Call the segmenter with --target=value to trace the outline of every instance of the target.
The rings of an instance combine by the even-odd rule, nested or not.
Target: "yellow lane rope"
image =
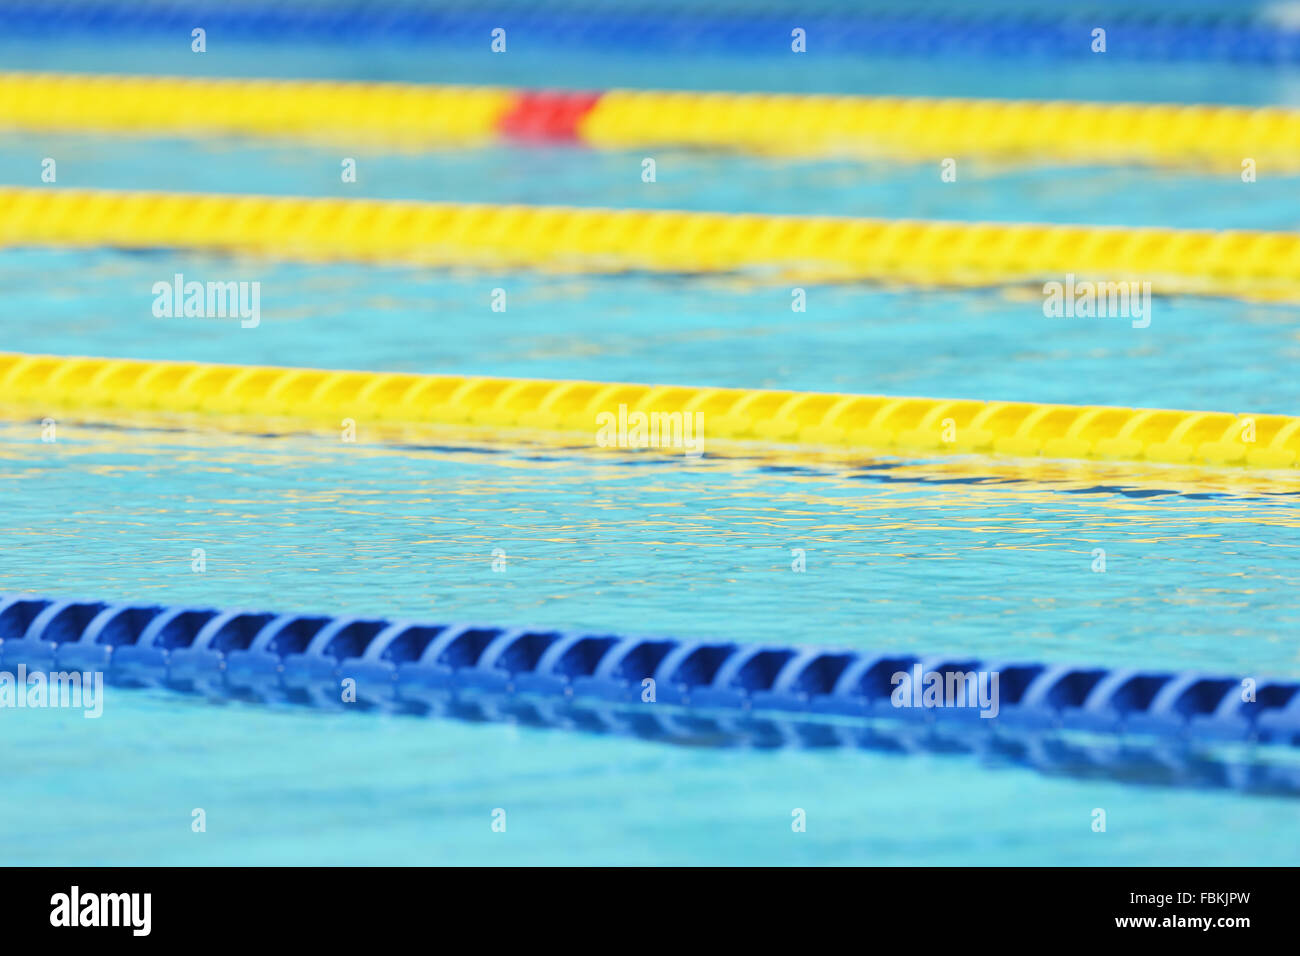
[[[510,91],[496,88],[320,81],[197,78],[43,73],[0,73],[0,127],[41,132],[87,132],[200,135],[236,134],[299,140],[355,140],[357,144],[475,145],[496,140],[498,125],[515,97]]]
[[[667,92],[613,90],[601,97],[579,125],[580,140],[597,147],[624,148],[675,145],[730,148],[774,155],[883,158],[919,161],[970,158],[1024,161],[1141,163],[1240,170],[1246,158],[1268,171],[1300,169],[1300,109],[1056,101]]]
[[[640,270],[679,273],[749,272],[781,280],[867,280],[931,286],[972,286],[1067,280],[1149,282],[1154,292],[1217,295],[1264,301],[1300,301],[1300,233],[952,222],[340,199],[0,188],[0,246],[33,245],[200,249],[305,261],[337,261],[593,272]]]
[[[783,156],[884,158],[922,160],[991,158],[1010,161],[1129,162],[1238,169],[1252,159],[1262,174],[1300,169],[1300,110],[1275,107],[622,90],[585,94],[479,87],[324,81],[0,72],[0,127],[37,131],[85,131],[192,135],[235,134],[303,140],[322,139],[380,145],[479,144],[502,136],[582,141],[594,147],[622,149],[679,146],[731,149]]]
[[[704,442],[753,440],[868,452],[1000,454],[1021,457],[1204,464],[1292,470],[1300,453],[1300,417],[989,401],[910,398],[827,393],[286,368],[0,353],[0,411],[10,417],[42,418],[63,415],[111,421],[158,413],[197,415],[219,426],[224,416],[272,420],[313,430],[336,429],[348,418],[358,427],[456,425],[586,434],[596,446],[601,425],[641,412],[688,416],[701,424]]]

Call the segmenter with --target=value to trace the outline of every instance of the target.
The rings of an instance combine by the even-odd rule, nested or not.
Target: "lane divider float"
[[[668,273],[746,273],[776,281],[870,281],[930,286],[985,286],[1052,281],[1122,282],[1135,291],[1148,281],[1153,292],[1234,296],[1250,300],[1300,302],[1300,233],[1285,232],[861,219],[839,217],[419,202],[405,201],[57,189],[0,188],[0,246],[48,246],[194,249],[308,262],[345,261],[446,267],[523,268],[569,273],[663,272]]]
[[[902,454],[992,454],[1028,458],[1129,461],[1259,468],[1292,473],[1300,459],[1300,417],[1037,403],[878,396],[814,392],[359,371],[0,353],[0,414],[21,420],[69,415],[89,421],[129,422],[135,417],[177,412],[220,427],[223,418],[264,420],[309,431],[336,430],[349,418],[363,435],[367,426],[474,426],[584,435],[595,449],[601,416],[606,424],[635,414],[700,415],[705,441],[747,441]]]
[[[0,128],[42,132],[96,132],[150,135],[230,135],[390,146],[481,146],[495,141],[580,143],[601,149],[694,148],[735,150],[784,157],[938,161],[944,158],[1063,163],[1135,163],[1239,170],[1245,157],[1269,172],[1300,170],[1300,110],[1282,107],[640,90],[581,92],[466,86],[307,80],[0,72]]]
[[[193,692],[342,703],[344,680],[352,680],[356,701],[374,705],[427,704],[449,692],[518,695],[554,701],[587,700],[644,707],[647,717],[660,705],[707,713],[712,711],[793,717],[952,723],[970,728],[1069,731],[1211,743],[1254,743],[1287,748],[1300,747],[1300,680],[1226,676],[1161,668],[1121,668],[907,653],[600,634],[473,623],[437,623],[379,618],[51,598],[25,594],[0,594],[0,667],[7,671],[101,672],[110,683],[166,686]],[[925,704],[924,687],[952,688]]]

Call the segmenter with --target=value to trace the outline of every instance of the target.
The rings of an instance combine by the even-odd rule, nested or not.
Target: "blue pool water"
[[[1138,476],[1116,469],[1016,472],[1001,463],[866,460],[792,470],[784,459],[599,455],[584,447],[481,445],[467,439],[421,450],[322,437],[260,437],[61,426],[56,444],[41,443],[36,422],[0,424],[0,591],[381,615],[873,648],[1300,676],[1300,506],[1295,495],[1220,480],[1195,489],[1177,468]],[[1294,799],[1048,775],[962,756],[688,747],[494,724],[208,702],[159,691],[110,688],[100,721],[62,710],[0,713],[0,736],[13,768],[0,795],[0,861],[8,863],[473,863],[1294,864],[1300,839]],[[745,277],[568,277],[271,263],[179,253],[13,249],[0,251],[0,347],[6,350],[410,371],[521,375],[1295,413],[1300,402],[1296,309],[1181,297],[1157,300],[1150,329],[1115,320],[1045,320],[1037,289],[925,292],[852,285],[810,287],[807,313],[791,313],[789,289]],[[338,150],[245,144],[8,135],[0,138],[0,183],[35,186],[42,156],[58,157],[61,185],[900,216],[1289,229],[1300,215],[1294,179],[1238,180],[1140,170],[974,168],[947,186],[931,170],[896,164],[791,163],[668,152],[653,190],[637,180],[637,156],[550,148],[383,156],[362,146],[359,184],[337,183]],[[1182,67],[1001,71],[901,63],[810,68],[806,77],[731,63],[690,70],[690,86],[1286,102],[1296,90],[1275,74]],[[529,57],[492,67],[465,54],[352,61],[335,51],[329,75],[581,86],[684,85],[671,63],[585,58],[546,73]],[[153,318],[150,287],[179,271],[190,278],[261,281],[263,324]],[[10,67],[200,72],[187,53],[55,45],[6,60]],[[320,52],[266,56],[247,51],[205,59],[201,73],[320,74]],[[488,309],[496,287],[509,290],[507,313]],[[807,552],[808,572],[791,573],[791,548]],[[808,811],[807,833],[791,833],[792,809]],[[192,809],[207,811],[207,833],[190,832]],[[496,807],[510,814],[506,834],[489,827]],[[1096,807],[1108,810],[1108,832],[1090,829]],[[190,570],[194,547],[207,551],[206,573]],[[508,554],[506,573],[491,571],[495,547]],[[1107,551],[1107,572],[1092,572],[1094,549]]]
[[[358,143],[340,142],[330,148],[248,143],[228,140],[191,141],[24,134],[0,138],[0,182],[40,187],[41,161],[48,156],[58,161],[58,185],[69,188],[141,189],[469,202],[515,203],[979,221],[1038,221],[1106,225],[1288,230],[1296,224],[1294,204],[1300,176],[1267,175],[1244,185],[1236,175],[1090,167],[1050,168],[961,160],[957,182],[941,183],[939,164],[829,161],[793,161],[665,149],[601,152],[574,147],[494,148],[391,155]],[[339,169],[344,155],[357,161],[357,182],[343,184]],[[656,183],[641,182],[641,162],[647,154],[656,158]]]
[[[1055,779],[1013,769],[987,770],[964,758],[789,750],[755,752],[676,747],[493,724],[432,723],[416,718],[278,711],[237,704],[219,708],[140,693],[112,703],[119,716],[92,721],[61,711],[26,711],[0,724],[7,755],[24,770],[5,784],[4,858],[11,864],[609,864],[720,864],[996,865],[1293,864],[1296,830],[1294,801]],[[1098,806],[1108,810],[1108,832],[1092,833],[1089,814]],[[791,809],[807,811],[807,832],[791,833]],[[491,811],[507,810],[507,832],[490,831]],[[207,833],[190,832],[195,807],[207,812]]]
[[[744,277],[568,276],[432,271],[411,268],[285,264],[188,254],[53,250],[0,251],[0,296],[8,305],[5,347],[34,352],[420,372],[823,390],[885,394],[1292,413],[1300,400],[1298,311],[1293,307],[1187,297],[1154,298],[1149,328],[1135,329],[1128,318],[1044,318],[1041,286],[948,293],[856,285],[806,286],[806,312],[793,313],[790,286]],[[157,318],[152,314],[154,282],[171,282],[178,271],[188,279],[260,281],[261,325],[242,329],[238,319]],[[506,312],[491,311],[494,288],[506,291]],[[52,280],[35,285],[33,274]]]
[[[238,704],[219,708],[140,693],[111,702],[119,716],[92,721],[61,711],[29,711],[0,723],[7,755],[22,769],[5,786],[4,859],[13,864],[663,864],[1011,865],[1294,864],[1296,827],[1294,801],[1048,778],[1016,769],[987,770],[965,758],[789,750],[762,752],[685,748],[491,724],[431,723],[423,719],[271,710]],[[1098,806],[1108,811],[1108,832],[1092,833],[1089,814]],[[791,833],[792,808],[807,811],[807,832]],[[507,832],[491,832],[491,811],[507,810]],[[195,807],[207,812],[207,833],[190,832]]]
[[[603,51],[590,45],[576,55],[515,41],[506,55],[493,55],[486,35],[481,46],[412,44],[381,49],[356,44],[247,44],[211,41],[205,54],[192,54],[188,35],[146,37],[114,36],[97,42],[53,36],[36,43],[17,37],[0,37],[0,60],[8,69],[197,75],[354,79],[377,81],[478,84],[581,89],[621,87],[819,93],[867,93],[885,95],[959,96],[1259,104],[1296,103],[1300,98],[1300,71],[1292,65],[1208,64],[1098,57],[1060,62],[1048,59],[1002,62],[984,57],[945,56],[941,58],[877,55],[858,57],[778,54],[737,57],[702,52],[684,63],[680,57],[653,53],[634,55],[624,48]]]
[[[1300,656],[1289,636],[1300,626],[1300,551],[1294,544],[1298,513],[1294,496],[1148,492],[1063,480],[972,482],[980,476],[863,466],[793,474],[759,462],[592,455],[582,448],[409,450],[306,439],[249,440],[66,428],[53,446],[38,442],[36,425],[4,429],[0,473],[10,499],[1,528],[0,591],[35,590],[163,603],[343,610],[363,614],[692,636],[1053,659],[1300,676]],[[205,548],[207,571],[191,572],[191,549]],[[808,571],[791,572],[793,548],[805,551]],[[1106,573],[1092,571],[1094,548],[1106,550]],[[504,574],[491,570],[497,547],[508,556]]]

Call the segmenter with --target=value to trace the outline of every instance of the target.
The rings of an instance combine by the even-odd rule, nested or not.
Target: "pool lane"
[[[238,440],[220,436],[64,428],[47,444],[34,424],[4,427],[0,473],[8,503],[0,517],[0,590],[184,604],[262,606],[273,593],[286,610],[342,612],[626,632],[631,621],[643,633],[1096,663],[1300,676],[1300,658],[1290,638],[1300,624],[1300,551],[1293,545],[1300,512],[1294,496],[1162,494],[1102,486],[1071,490],[1010,482],[889,480],[889,464],[823,475],[637,455],[599,461],[578,453],[465,448],[417,452],[305,439]],[[192,570],[195,548],[204,549],[204,571]]]
[[[511,376],[1107,405],[1286,414],[1300,411],[1300,378],[1290,372],[1300,357],[1295,308],[1192,297],[1154,297],[1145,329],[1121,318],[1047,318],[1041,288],[936,292],[853,284],[804,287],[803,312],[795,312],[791,287],[732,277],[621,276],[575,277],[346,265],[313,266],[175,253],[13,249],[0,252],[0,339],[9,351],[383,371]],[[239,318],[160,317],[154,314],[156,283],[172,286],[178,273],[187,281],[260,282],[260,320],[256,328],[243,328]]]
[[[1295,198],[1300,176],[1283,174],[1263,163],[1254,182],[1243,183],[1240,171],[1168,171],[1130,167],[992,162],[958,156],[954,181],[944,181],[940,163],[788,159],[666,148],[603,151],[574,146],[500,146],[430,150],[390,150],[368,145],[364,136],[332,146],[259,142],[239,139],[192,139],[8,132],[0,140],[0,184],[42,187],[43,161],[54,159],[57,178],[51,188],[130,189],[440,201],[540,204],[705,211],[1008,222],[1030,221],[1103,225],[1294,230],[1300,209]],[[643,159],[655,159],[655,182],[643,182]],[[355,181],[344,181],[343,159],[355,159]]]

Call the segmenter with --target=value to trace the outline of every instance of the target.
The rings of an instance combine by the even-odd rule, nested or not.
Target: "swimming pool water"
[[[1294,104],[1300,100],[1300,71],[1292,66],[1153,61],[1099,56],[1076,60],[1026,59],[1007,69],[984,56],[915,57],[887,55],[840,56],[748,55],[741,57],[701,52],[684,63],[682,57],[657,53],[630,55],[627,49],[584,48],[580,54],[515,42],[506,55],[492,55],[487,36],[480,47],[459,43],[398,45],[377,50],[364,44],[212,42],[206,54],[191,53],[188,38],[115,36],[108,38],[55,36],[33,43],[22,37],[0,37],[0,59],[9,69],[153,74],[346,79],[405,82],[478,84],[572,89],[603,89],[613,87],[896,95],[1262,104]]]
[[[1294,499],[1130,498],[1120,491],[1071,494],[1031,487],[875,482],[871,467],[829,476],[772,475],[752,466],[591,459],[583,453],[384,449],[291,438],[254,441],[70,428],[53,446],[38,443],[34,426],[8,426],[0,444],[0,475],[8,503],[0,533],[0,589],[230,606],[265,606],[611,631],[1019,656],[1030,658],[1300,675],[1293,640],[1300,614]],[[338,715],[236,704],[216,708],[159,692],[109,687],[100,721],[58,711],[10,711],[0,726],[8,751],[26,770],[7,785],[4,843],[12,863],[747,863],[1291,863],[1297,824],[1288,799],[1045,778],[1021,767],[987,768],[974,758],[834,752],[704,750],[564,732],[383,715]],[[794,807],[808,812],[810,841],[793,840],[788,819]],[[507,834],[491,833],[489,813],[500,806],[510,813]],[[1108,833],[1090,831],[1092,808],[1108,809]],[[208,833],[189,832],[192,808],[208,813]],[[806,550],[808,571],[792,573],[790,548]],[[206,573],[191,571],[191,548],[206,549]],[[1093,548],[1107,549],[1107,572],[1091,571]],[[506,572],[491,570],[495,547],[506,550]]]
[[[558,276],[266,262],[184,254],[59,250],[0,250],[0,296],[9,306],[5,347],[22,351],[315,367],[842,391],[863,393],[1291,413],[1300,398],[1300,377],[1292,372],[1300,351],[1296,308],[1189,297],[1154,297],[1149,328],[1134,329],[1129,318],[1045,318],[1041,286],[952,292],[861,285],[805,286],[806,312],[792,313],[792,285],[758,277]],[[239,319],[157,318],[152,313],[154,282],[172,282],[176,272],[191,280],[260,281],[261,322],[257,328],[241,328]],[[506,311],[492,311],[493,289],[506,291]]]
[[[276,608],[626,632],[974,654],[1157,667],[1171,664],[1230,672],[1300,675],[1300,656],[1290,638],[1300,624],[1299,509],[1294,495],[1191,494],[1078,482],[981,481],[978,466],[965,479],[900,475],[885,462],[803,474],[752,461],[689,464],[678,458],[634,454],[597,457],[576,448],[411,450],[292,438],[194,443],[179,435],[65,428],[58,443],[40,444],[35,425],[0,431],[0,476],[11,500],[0,529],[0,591],[51,590],[49,568],[58,568],[58,593],[163,603]],[[205,548],[207,571],[191,572],[191,549]],[[790,570],[795,548],[805,551],[806,573]],[[1106,572],[1092,571],[1096,547],[1106,550]],[[506,553],[506,571],[492,571],[497,547]]]
[[[0,722],[7,754],[25,769],[5,784],[4,858],[11,864],[350,865],[718,864],[999,865],[1293,864],[1294,801],[1056,779],[1013,768],[989,770],[966,758],[833,751],[701,749],[491,724],[438,723],[419,718],[304,712],[235,704],[219,707],[140,692],[107,699],[119,716],[94,721],[61,711],[23,711],[17,720]],[[1092,833],[1089,814],[1096,806],[1108,809],[1108,832]],[[507,809],[507,832],[492,833],[489,814],[497,807]],[[191,833],[191,810],[207,811],[208,832]],[[807,811],[807,832],[791,833],[791,809]]]
[[[107,700],[119,716],[94,721],[63,711],[30,711],[0,723],[7,754],[25,770],[6,782],[5,861],[19,864],[342,865],[726,864],[1003,865],[1293,864],[1294,801],[1056,779],[1013,768],[985,769],[971,759],[840,751],[690,749],[503,725],[272,709],[240,704],[218,707],[139,692]],[[508,810],[506,833],[492,833],[489,814],[498,807]],[[1090,831],[1092,808],[1108,809],[1108,832]],[[807,833],[791,833],[791,809],[807,811]],[[191,810],[207,811],[208,832],[191,833]]]
[[[863,459],[813,467],[780,459],[600,454],[574,444],[503,447],[462,440],[419,449],[320,437],[176,433],[60,424],[57,443],[41,443],[37,422],[0,425],[0,590],[649,633],[1300,676],[1296,495],[1226,482],[1191,488],[1178,468],[1132,477],[1114,469],[1009,470],[1005,463]],[[101,721],[62,711],[7,711],[0,733],[15,768],[0,793],[0,859],[13,863],[665,863],[1102,864],[1294,863],[1300,830],[1293,800],[1042,774],[960,756],[688,747],[490,724],[207,702],[160,691],[109,688]],[[0,346],[7,350],[404,371],[469,373],[1294,413],[1300,398],[1296,309],[1182,297],[1157,299],[1149,329],[1118,320],[1045,320],[1038,288],[931,292],[851,285],[808,287],[808,312],[791,313],[789,286],[754,276],[551,276],[262,262],[167,252],[11,249],[0,252]],[[0,182],[34,186],[44,155],[58,156],[61,185],[866,215],[1288,229],[1300,213],[1294,180],[1132,170],[963,168],[958,184],[941,185],[934,170],[902,164],[790,163],[665,151],[654,188],[639,182],[634,154],[510,148],[386,156],[357,143],[361,174],[355,188],[338,183],[339,149],[11,134],[0,138]],[[895,62],[811,66],[805,75],[720,63],[691,71],[694,86],[1284,103],[1296,89],[1260,71],[1080,66],[1015,73]],[[380,65],[334,52],[330,75],[581,86],[680,85],[672,63],[588,57],[549,71],[530,55],[492,66],[463,52],[432,59],[398,51]],[[263,323],[153,318],[150,287],[179,271],[189,278],[262,282]],[[189,55],[55,44],[15,56],[10,66],[198,72]],[[203,60],[201,72],[288,75],[319,72],[320,51],[269,58],[244,49]],[[808,811],[808,833],[790,832],[792,808]],[[508,833],[490,831],[495,807],[508,808]],[[208,833],[190,832],[193,808],[208,811]],[[1108,833],[1090,830],[1094,807],[1108,809]],[[492,289],[508,289],[507,312],[489,310]],[[791,548],[807,552],[807,573],[791,572]],[[206,549],[206,573],[190,570],[194,547]],[[491,571],[494,547],[507,552],[506,572]],[[1106,573],[1092,571],[1094,549],[1106,550]]]
[[[58,185],[67,188],[139,189],[467,202],[513,203],[977,221],[1029,221],[1109,225],[1288,230],[1296,225],[1295,198],[1300,176],[1268,173],[1249,185],[1230,173],[1094,167],[1043,167],[960,160],[955,182],[941,183],[939,164],[773,159],[659,148],[634,152],[590,150],[576,147],[489,148],[392,154],[346,140],[327,146],[251,144],[235,140],[114,139],[92,136],[22,134],[0,137],[0,182],[40,187],[41,160],[49,156],[58,162]],[[646,155],[656,158],[656,183],[641,182],[641,162]],[[341,156],[357,161],[357,182],[341,182]]]

